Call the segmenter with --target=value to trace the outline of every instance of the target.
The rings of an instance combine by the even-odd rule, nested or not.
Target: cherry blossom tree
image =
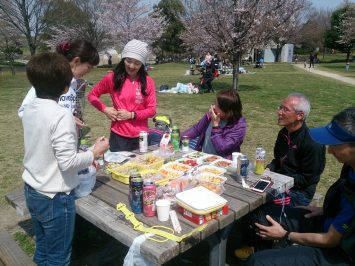
[[[19,33],[23,34],[26,38],[27,42],[31,55],[36,54],[36,49],[40,46],[42,38],[42,34],[47,27],[46,22],[43,18],[45,13],[52,7],[53,2],[50,0],[10,0],[12,1],[4,0],[0,0],[0,20],[4,21],[12,25]]]
[[[106,48],[108,46],[113,46],[105,27],[99,22],[100,18],[100,13],[103,9],[102,0],[74,0],[68,1],[61,0],[56,2],[55,6],[46,15],[48,21],[49,27],[46,33],[48,37],[45,42],[49,46],[53,48],[59,43],[64,40],[84,39],[89,41],[99,50]]]
[[[121,48],[129,41],[135,38],[146,42],[151,45],[156,40],[160,38],[166,26],[164,19],[160,14],[158,10],[153,11],[153,8],[149,4],[145,4],[143,0],[127,0],[123,1],[113,0],[106,0],[104,3],[104,7],[103,11],[100,11],[100,25],[106,28],[107,31],[110,32],[115,45]]]
[[[307,0],[226,0],[222,1],[218,0],[184,0],[188,7],[186,10],[188,13],[184,19],[184,23],[186,31],[181,35],[186,44],[200,50],[207,49],[209,50],[224,51],[233,65],[233,89],[237,90],[239,81],[238,69],[240,64],[241,56],[247,51],[255,47],[261,47],[267,44],[274,38],[280,39],[296,25],[298,15],[301,11]]]
[[[12,74],[13,75],[15,75],[14,63],[16,54],[17,55],[22,54],[22,50],[19,48],[23,45],[22,44],[19,40],[18,31],[10,24],[4,21],[0,21],[0,52],[5,55],[5,59],[9,64]]]

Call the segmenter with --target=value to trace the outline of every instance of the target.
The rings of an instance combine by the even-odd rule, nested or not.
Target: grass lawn
[[[312,105],[311,113],[307,122],[310,127],[323,125],[329,121],[333,115],[348,106],[354,105],[355,93],[354,87],[341,82],[310,74],[296,68],[292,65],[286,64],[268,64],[262,69],[247,69],[255,74],[245,74],[240,76],[240,94],[243,105],[243,113],[246,118],[248,125],[247,135],[242,146],[242,152],[252,158],[257,145],[261,144],[266,148],[268,161],[272,159],[273,147],[279,128],[276,123],[276,108],[282,99],[292,92],[298,91],[303,93],[309,97]],[[23,134],[21,122],[17,115],[17,110],[20,105],[30,86],[24,73],[17,73],[14,77],[8,72],[3,72],[0,76],[0,126],[1,140],[0,159],[1,163],[0,180],[0,208],[6,204],[4,195],[22,184]],[[172,118],[174,123],[184,130],[197,121],[208,109],[215,99],[215,94],[200,94],[194,95],[157,93],[157,113],[168,115]],[[199,83],[199,75],[185,76],[185,71],[189,68],[189,64],[168,63],[154,66],[150,73],[154,80],[157,89],[162,85],[175,86],[177,82],[188,83]],[[92,139],[101,135],[109,136],[109,122],[104,115],[100,113],[88,103],[85,108],[85,121],[91,130],[90,134]],[[318,188],[318,192],[323,194],[334,180],[338,178],[341,166],[332,156],[327,155],[327,163]],[[231,88],[232,76],[221,76],[213,82],[214,89],[218,90]],[[95,69],[85,77],[91,82],[96,83],[106,73],[107,69]],[[105,101],[110,102],[109,98],[105,95]]]

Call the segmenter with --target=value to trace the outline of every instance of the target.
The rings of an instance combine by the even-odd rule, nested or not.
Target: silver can
[[[241,177],[246,178],[248,174],[248,170],[249,162],[248,157],[245,155],[241,155],[238,160],[238,164],[239,174]]]
[[[148,133],[145,131],[141,131],[139,134],[139,150],[142,154],[143,153],[148,151]]]

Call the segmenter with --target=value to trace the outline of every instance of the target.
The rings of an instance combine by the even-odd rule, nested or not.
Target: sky
[[[310,0],[316,8],[333,9],[334,9],[340,5],[342,2],[343,4],[343,0]],[[354,2],[355,4],[355,0],[351,0],[350,2]]]

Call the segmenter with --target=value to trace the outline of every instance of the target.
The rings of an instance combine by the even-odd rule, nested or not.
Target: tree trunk
[[[349,61],[350,59],[351,50],[349,48],[347,51],[347,56],[346,61]]]
[[[238,91],[239,87],[239,76],[240,58],[240,52],[235,53],[237,54],[233,54],[232,67],[233,65],[233,90]]]

